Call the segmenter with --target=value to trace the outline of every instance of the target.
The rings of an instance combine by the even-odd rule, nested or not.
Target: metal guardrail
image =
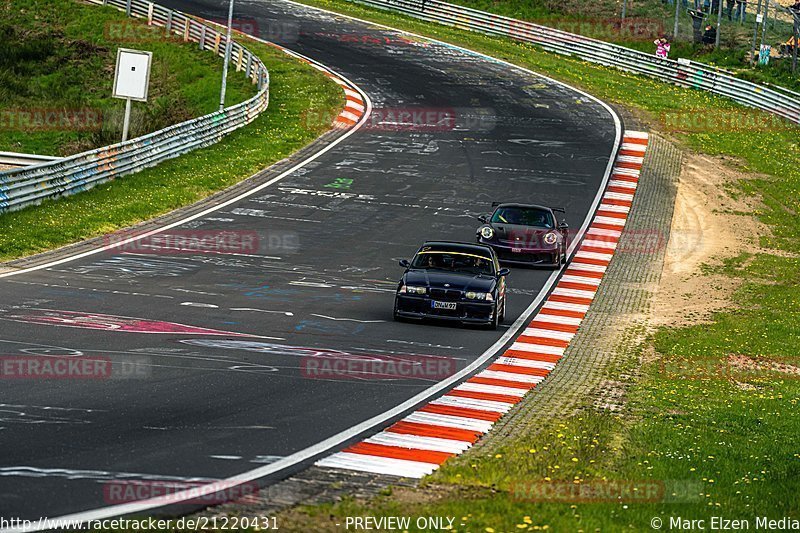
[[[457,28],[506,37],[535,44],[546,50],[629,72],[643,75],[681,86],[703,90],[729,98],[741,104],[766,111],[796,123],[800,123],[800,99],[795,99],[785,88],[773,89],[734,77],[717,68],[697,62],[656,58],[655,55],[536,24],[448,3],[438,0],[349,0],[355,2],[386,10],[397,11],[416,18]]]
[[[96,149],[54,161],[41,163],[21,169],[14,169],[0,172],[0,213],[17,210],[50,199],[77,193],[119,176],[136,172],[187,152],[216,143],[225,135],[252,122],[269,105],[269,72],[260,59],[238,43],[232,41],[231,64],[239,71],[243,71],[258,87],[258,93],[248,100],[220,111],[197,118],[121,143]],[[177,11],[143,0],[88,0],[94,4],[115,6],[134,17],[143,18],[151,25],[164,27],[166,33],[182,35],[184,41],[197,43],[201,50],[211,51],[218,55],[223,55],[226,47],[226,35]]]
[[[0,152],[0,165],[14,167],[25,167],[44,162],[49,162],[62,159],[58,157],[27,154],[12,152]]]

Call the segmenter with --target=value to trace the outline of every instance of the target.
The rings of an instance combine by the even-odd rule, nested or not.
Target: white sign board
[[[152,52],[124,49],[120,48],[117,55],[116,68],[113,93],[113,97],[141,101],[146,101],[148,96],[149,79],[152,56]]]

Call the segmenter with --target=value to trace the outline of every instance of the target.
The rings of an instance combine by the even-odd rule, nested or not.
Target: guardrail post
[[[166,24],[165,25],[167,38],[171,35],[172,31],[173,15],[173,11],[169,10],[167,14]]]
[[[247,77],[251,77],[252,75],[251,71],[253,56],[252,58],[252,54],[248,54],[247,62],[245,71]]]
[[[206,33],[206,26],[202,25],[204,26],[201,26],[201,30],[199,42],[199,48],[203,51],[205,47]]]
[[[132,0],[127,0],[126,5],[126,14],[129,18],[131,16],[132,12]]]
[[[148,25],[152,25],[153,23],[154,8],[154,4],[150,3],[148,5]]]

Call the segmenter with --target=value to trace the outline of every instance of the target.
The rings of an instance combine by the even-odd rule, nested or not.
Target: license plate
[[[522,252],[522,248],[511,248],[511,251],[514,253],[520,253]]]
[[[457,302],[448,302],[432,301],[432,309],[457,310]]]

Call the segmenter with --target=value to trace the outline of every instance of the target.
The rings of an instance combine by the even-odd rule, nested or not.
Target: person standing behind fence
[[[667,59],[670,49],[671,45],[666,38],[662,37],[662,38],[657,39],[653,42],[656,46],[656,56],[660,58]]]
[[[726,14],[729,21],[732,21],[732,17],[734,4],[734,0],[726,0]]]
[[[691,18],[692,23],[693,37],[693,41],[698,44],[702,42],[703,28],[703,22],[706,17],[706,13],[702,10],[695,10],[689,9],[687,11]]]
[[[738,21],[741,20],[742,23],[746,22],[746,12],[747,0],[735,0],[736,4],[736,14],[734,19]]]

